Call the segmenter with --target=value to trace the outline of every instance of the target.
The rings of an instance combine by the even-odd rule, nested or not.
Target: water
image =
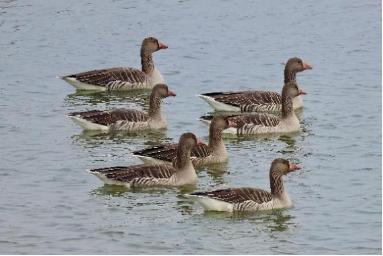
[[[218,253],[251,253],[255,254],[294,253],[318,254],[341,253],[381,254],[381,30],[379,1],[208,1],[95,1],[91,3],[76,1],[0,1],[0,106],[0,160],[0,253],[52,254],[187,253],[213,254]],[[122,188],[103,186],[99,180],[85,171],[90,168],[141,163],[129,153],[148,145],[177,139],[182,132],[191,131],[206,139],[208,130],[197,118],[211,110],[208,105],[194,95],[208,91],[256,88],[281,91],[283,63],[297,55],[313,65],[315,69],[298,74],[299,83],[309,93],[304,99],[304,109],[299,113],[303,132],[293,136],[278,136],[226,141],[231,160],[228,164],[198,170],[199,181],[195,188],[187,188],[186,192],[233,186],[251,186],[268,189],[268,167],[274,158],[284,157],[300,163],[305,167],[298,173],[289,175],[284,181],[295,204],[294,208],[280,211],[241,215],[206,213],[182,197],[183,190],[176,189],[129,192]],[[169,45],[169,49],[155,53],[155,60],[171,88],[178,93],[177,97],[166,100],[165,107],[169,124],[168,132],[129,137],[122,135],[100,136],[84,133],[65,116],[67,112],[118,107],[147,108],[146,94],[141,92],[135,94],[75,93],[73,88],[54,76],[98,68],[120,66],[139,66],[139,49],[142,39],[151,34]]]

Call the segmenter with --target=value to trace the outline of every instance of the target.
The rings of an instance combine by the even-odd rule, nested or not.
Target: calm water
[[[37,1],[0,1],[0,141],[0,253],[56,254],[183,253],[213,254],[218,253],[316,253],[323,254],[336,253],[381,253],[381,46],[380,1],[208,1],[95,1],[91,3],[76,1]],[[301,133],[291,137],[279,136],[226,141],[231,159],[228,164],[199,170],[197,187],[186,190],[203,190],[233,186],[269,187],[268,171],[271,161],[278,156],[292,159],[305,166],[300,172],[286,177],[285,184],[296,207],[287,210],[244,215],[203,213],[202,208],[184,199],[182,190],[176,189],[130,192],[118,187],[103,186],[97,178],[85,172],[90,168],[141,163],[130,152],[151,144],[178,139],[182,132],[191,131],[206,139],[208,128],[196,119],[210,110],[209,106],[194,95],[203,92],[249,88],[281,90],[283,63],[292,56],[300,56],[315,68],[298,75],[299,83],[309,93],[304,99],[305,108],[299,114],[303,128]],[[165,108],[169,124],[168,132],[129,137],[123,135],[99,136],[83,132],[64,115],[71,111],[124,107],[147,108],[146,93],[126,94],[76,93],[72,87],[54,76],[98,68],[120,66],[139,66],[139,49],[142,39],[150,34],[169,44],[169,49],[156,53],[155,60],[171,88],[177,92],[177,98],[166,99]]]

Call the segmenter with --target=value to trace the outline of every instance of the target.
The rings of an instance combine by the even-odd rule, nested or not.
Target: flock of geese
[[[292,58],[287,61],[284,71],[284,84],[281,94],[275,92],[263,91],[214,92],[198,95],[203,99],[213,108],[217,111],[233,111],[238,113],[225,116],[202,116],[201,120],[210,124],[208,145],[197,139],[193,133],[188,132],[181,135],[177,144],[163,144],[133,152],[138,157],[146,164],[95,169],[89,171],[102,180],[105,184],[122,185],[129,188],[140,187],[171,186],[180,186],[196,183],[197,179],[195,168],[205,165],[225,162],[229,159],[222,136],[227,133],[236,136],[252,134],[292,133],[300,130],[300,124],[294,110],[302,107],[302,96],[306,93],[297,85],[296,73],[313,68],[298,58]],[[154,37],[148,37],[143,40],[140,53],[142,69],[129,68],[123,67],[96,70],[60,77],[79,90],[95,90],[102,91],[146,89],[151,89],[148,112],[122,108],[106,110],[95,110],[70,113],[69,117],[85,130],[98,130],[103,132],[124,131],[132,132],[167,128],[167,123],[161,109],[161,103],[164,98],[177,96],[165,83],[162,75],[153,62],[152,54],[156,51],[169,48]],[[222,211],[253,211],[291,207],[292,203],[284,187],[282,177],[291,172],[298,171],[301,167],[284,159],[278,158],[271,163],[269,175],[271,192],[255,188],[229,188],[206,192],[198,192],[184,195],[201,204],[205,210]],[[273,115],[278,111],[280,115]]]

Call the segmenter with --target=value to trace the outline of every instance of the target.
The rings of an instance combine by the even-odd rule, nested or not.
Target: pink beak
[[[303,66],[304,70],[311,69],[312,69],[312,66],[307,63],[303,63]]]
[[[201,145],[205,143],[202,141],[203,140],[198,139],[197,140],[197,145]]]
[[[228,121],[228,125],[229,127],[238,128],[238,124],[236,122],[232,121],[229,119]]]
[[[168,47],[168,46],[160,42],[158,42],[159,45],[159,49],[167,49]]]
[[[301,89],[298,90],[299,94],[300,95],[306,95],[307,93]]]
[[[167,94],[168,97],[171,96],[175,97],[177,95],[172,91],[168,90],[168,96]]]
[[[297,164],[290,163],[289,166],[289,170],[292,171],[300,170],[301,168],[301,166]]]

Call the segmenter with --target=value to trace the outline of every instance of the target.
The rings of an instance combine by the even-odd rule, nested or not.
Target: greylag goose
[[[202,94],[198,96],[203,99],[214,109],[218,111],[264,112],[276,112],[281,110],[282,98],[280,94],[276,92],[266,91],[239,91],[235,92],[215,92]],[[312,66],[306,63],[303,63],[301,59],[297,58],[290,58],[285,66],[284,75],[285,83],[291,82],[296,82],[296,73],[309,69],[312,69]],[[301,95],[306,94],[305,92],[301,90],[299,95],[293,98],[293,110],[297,109],[303,106]]]
[[[177,150],[177,160],[173,165],[173,166],[165,164],[161,165],[155,165],[145,164],[122,167],[121,166],[115,167],[96,169],[90,170],[90,172],[102,180],[105,184],[116,185],[123,185],[129,188],[138,187],[172,186],[181,186],[196,183],[197,179],[196,173],[190,158],[190,153],[192,148],[199,143],[194,134],[190,133],[183,133],[179,140],[179,146]]]
[[[227,133],[236,135],[259,134],[282,133],[289,133],[299,131],[300,127],[299,121],[293,109],[293,98],[301,94],[301,92],[295,80],[290,80],[284,84],[282,91],[282,101],[281,118],[271,114],[257,113],[247,113],[229,116],[227,118],[230,128],[224,130],[223,133]],[[300,70],[303,66],[303,62],[299,59],[294,58],[289,60],[290,70]],[[200,119],[207,122],[213,118],[210,116],[204,116]]]
[[[75,123],[79,125],[85,130],[98,130],[106,132],[122,130],[130,132],[155,129],[163,129],[167,127],[166,121],[161,111],[161,103],[162,99],[171,96],[176,96],[176,94],[168,89],[168,86],[164,84],[157,84],[152,90],[150,97],[149,108],[149,112],[147,113],[138,110],[126,109],[98,110],[94,110],[83,112],[74,112],[69,114],[69,116]]]
[[[228,158],[227,151],[224,143],[222,139],[222,131],[228,128],[228,122],[222,117],[214,117],[210,125],[209,132],[209,140],[208,145],[203,143],[195,146],[191,152],[192,162],[196,168],[204,165],[211,164],[226,162]],[[178,144],[164,144],[160,145],[133,152],[133,154],[138,156],[143,162],[148,163],[171,163],[176,157]]]
[[[209,192],[197,192],[185,196],[194,200],[201,204],[204,209],[208,211],[225,211],[229,212],[240,211],[252,211],[267,210],[292,207],[292,203],[288,194],[284,187],[282,176],[294,171],[299,170],[301,166],[291,163],[287,160],[279,158],[274,160],[271,165],[269,176],[270,178],[270,185],[271,193],[261,189],[244,187],[242,188],[234,188],[222,189]]]
[[[153,61],[152,54],[153,53],[161,49],[167,49],[168,47],[155,38],[149,37],[143,40],[141,48],[141,57],[142,71],[134,68],[120,67],[105,69],[95,70],[59,77],[80,90],[97,90],[102,91],[144,89],[151,89],[156,84],[165,82],[160,72],[156,67]]]

